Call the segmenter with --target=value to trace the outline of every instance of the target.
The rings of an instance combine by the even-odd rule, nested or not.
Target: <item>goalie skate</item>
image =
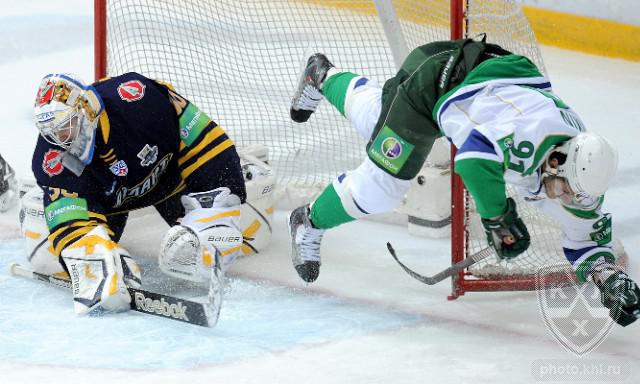
[[[290,114],[292,120],[299,123],[306,122],[315,110],[322,99],[321,86],[327,75],[327,71],[334,66],[323,53],[317,53],[309,57],[306,66],[298,83],[298,88],[292,100]]]
[[[322,237],[325,231],[324,229],[318,229],[313,226],[309,218],[309,206],[305,205],[294,210],[289,217],[289,227],[291,236],[292,248],[292,259],[293,265],[300,277],[306,282],[314,282],[318,277],[320,264],[320,248]]]

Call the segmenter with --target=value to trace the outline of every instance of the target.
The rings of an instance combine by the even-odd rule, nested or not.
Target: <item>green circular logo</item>
[[[392,137],[389,137],[382,141],[381,146],[381,150],[384,156],[390,159],[397,159],[402,153],[402,146],[400,142],[396,139]]]

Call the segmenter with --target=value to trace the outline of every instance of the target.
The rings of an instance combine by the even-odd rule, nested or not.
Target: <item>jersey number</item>
[[[522,141],[516,146],[511,146],[510,151],[513,156],[521,159],[525,159],[531,157],[534,153],[534,146],[532,142],[526,141]],[[523,173],[525,169],[524,161],[520,160],[516,163],[509,161],[508,168],[514,171],[519,173]]]
[[[49,186],[49,191],[50,201],[54,201],[58,199],[61,195],[64,197],[76,198],[78,197],[78,193],[69,192],[65,189],[50,187]]]

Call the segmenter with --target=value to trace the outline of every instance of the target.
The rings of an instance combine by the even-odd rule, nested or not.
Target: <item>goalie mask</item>
[[[98,124],[98,118],[104,107],[101,99],[93,87],[84,85],[77,77],[67,74],[49,74],[42,79],[35,99],[35,123],[42,137],[48,142],[62,148],[85,165],[91,162],[96,129]]]
[[[617,153],[608,141],[601,136],[590,133],[582,133],[553,149],[547,159],[545,176],[550,180],[545,180],[545,185],[551,185],[549,181],[554,181],[556,193],[552,192],[550,196],[563,194],[572,196],[573,203],[578,203],[587,197],[596,198],[605,193],[617,168]],[[565,182],[561,186],[559,181]]]

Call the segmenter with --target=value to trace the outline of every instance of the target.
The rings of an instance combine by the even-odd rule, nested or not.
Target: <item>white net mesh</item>
[[[329,103],[322,103],[312,119],[304,124],[293,123],[289,117],[289,103],[304,62],[309,55],[319,51],[324,53],[340,68],[362,74],[382,83],[396,72],[391,50],[373,0],[353,0],[166,0],[108,0],[107,5],[107,71],[109,76],[135,70],[152,78],[171,82],[180,93],[195,103],[226,129],[240,147],[263,143],[269,147],[269,159],[278,176],[278,184],[290,189],[313,190],[325,185],[338,174],[355,167],[363,160],[365,143]],[[531,30],[515,0],[469,0],[466,16],[468,37],[487,32],[488,41],[497,43],[514,52],[527,55],[545,70]],[[450,35],[450,0],[392,0],[391,4],[408,50],[431,41],[448,39]],[[537,265],[561,259],[557,227],[534,211],[526,213],[522,207],[522,215],[533,218],[529,227],[534,237],[532,251],[506,266],[495,262],[484,263],[473,271],[479,275],[534,273]],[[487,245],[479,223],[469,210],[467,251],[472,253]]]
[[[186,97],[193,101],[229,132],[238,145],[265,144],[270,148],[270,160],[277,171],[280,185],[304,187],[325,184],[340,173],[357,166],[363,160],[365,143],[339,114],[327,103],[322,103],[312,119],[306,124],[294,124],[289,117],[289,104],[303,63],[310,54],[319,51],[324,53],[340,68],[363,74],[382,82],[395,73],[394,61],[372,1],[353,1],[219,0],[213,1],[113,0],[107,2],[107,74],[137,71],[153,78],[169,81]],[[448,39],[449,1],[400,1],[397,9],[409,47],[415,47],[428,41]],[[438,6],[426,8],[425,3],[434,3]]]

